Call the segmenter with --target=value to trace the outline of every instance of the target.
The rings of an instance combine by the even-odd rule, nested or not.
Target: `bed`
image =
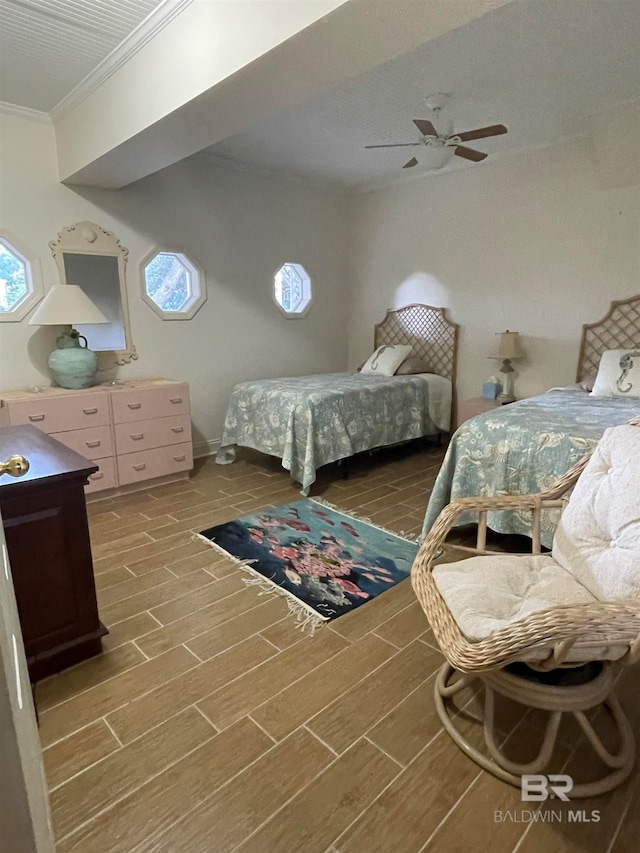
[[[386,313],[384,320],[374,327],[374,349],[386,345],[410,345],[413,353],[429,365],[432,372],[408,375],[381,376],[361,373],[339,373],[244,382],[234,388],[229,401],[220,448],[215,459],[220,464],[233,463],[237,446],[248,447],[281,459],[283,467],[302,485],[302,494],[307,495],[320,466],[348,458],[357,453],[449,431],[457,360],[457,324],[449,322],[444,309],[421,304],[412,304]]]
[[[536,493],[549,486],[596,444],[607,427],[623,423],[640,414],[640,398],[594,397],[577,385],[564,389],[553,389],[545,394],[495,409],[466,421],[454,434],[431,494],[424,521],[423,536],[428,533],[442,509],[451,501],[462,497]],[[596,374],[602,353],[610,349],[640,347],[640,295],[623,301],[613,302],[607,316],[595,324],[584,325],[577,371],[578,383]],[[499,533],[531,535],[531,513],[493,512],[488,514],[486,526]],[[541,543],[550,548],[558,514],[550,511],[543,514]],[[469,524],[479,519],[470,515],[460,517],[458,525]]]

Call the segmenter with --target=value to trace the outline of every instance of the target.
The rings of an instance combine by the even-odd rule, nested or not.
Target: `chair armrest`
[[[472,496],[456,499],[448,507],[456,507],[456,517],[470,511],[496,511],[516,509],[534,509],[542,506],[542,492],[524,495],[480,496]]]
[[[472,496],[456,499],[443,509],[422,544],[414,562],[412,573],[431,572],[433,560],[455,522],[463,514],[469,512],[511,511],[521,509],[540,510],[546,508],[558,508],[564,505],[562,497],[575,483],[588,463],[593,451],[586,454],[548,489],[543,492],[525,495],[483,496]]]
[[[483,497],[473,496],[457,499],[445,507],[441,512],[423,541],[414,562],[414,572],[418,573],[424,571],[431,571],[433,561],[445,539],[458,518],[467,512],[476,511],[480,512],[522,509],[533,509],[547,507],[561,506],[561,502],[549,501],[543,501],[540,494],[525,495]]]
[[[541,499],[556,499],[562,496],[573,487],[591,459],[595,448],[588,452],[582,457],[563,475],[541,494]]]

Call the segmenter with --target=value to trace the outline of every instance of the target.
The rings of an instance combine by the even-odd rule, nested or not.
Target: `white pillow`
[[[640,398],[640,346],[635,348],[608,350],[602,354],[596,378],[591,395],[601,397],[619,396],[621,397]]]
[[[361,370],[361,374],[374,374],[388,376],[392,376],[398,368],[407,357],[411,353],[412,349],[410,345],[384,345],[377,348],[370,358],[366,361]]]

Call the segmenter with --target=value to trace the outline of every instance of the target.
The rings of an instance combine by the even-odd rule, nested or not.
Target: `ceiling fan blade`
[[[414,119],[413,121],[415,125],[422,134],[426,136],[431,136],[438,137],[438,134],[434,126],[430,120]]]
[[[418,160],[414,157],[410,160],[402,167],[403,169],[415,167],[418,163]]]
[[[385,148],[404,147],[413,147],[420,146],[424,143],[416,142],[410,143],[383,144],[381,144],[363,146],[367,149]]]
[[[463,142],[499,135],[507,133],[507,128],[503,125],[494,125],[465,132],[454,134]]]
[[[455,154],[466,159],[471,161],[478,162],[484,160],[488,155],[485,153],[474,150],[467,147],[461,146],[456,146],[455,150]]]

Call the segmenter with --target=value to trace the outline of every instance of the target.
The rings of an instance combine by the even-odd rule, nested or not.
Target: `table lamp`
[[[502,364],[498,371],[504,375],[503,388],[502,393],[498,395],[497,401],[502,404],[510,403],[515,401],[515,397],[513,391],[513,377],[514,369],[511,364],[512,360],[523,358],[525,354],[521,346],[518,332],[507,331],[500,333],[496,333],[500,339],[496,349],[487,357],[502,360]]]
[[[96,384],[97,354],[87,347],[87,340],[72,327],[74,323],[89,324],[108,323],[109,321],[78,285],[65,284],[53,286],[29,320],[29,325],[60,325],[64,327],[62,333],[56,340],[57,347],[49,356],[48,363],[56,384],[63,388],[78,389],[90,387]]]

